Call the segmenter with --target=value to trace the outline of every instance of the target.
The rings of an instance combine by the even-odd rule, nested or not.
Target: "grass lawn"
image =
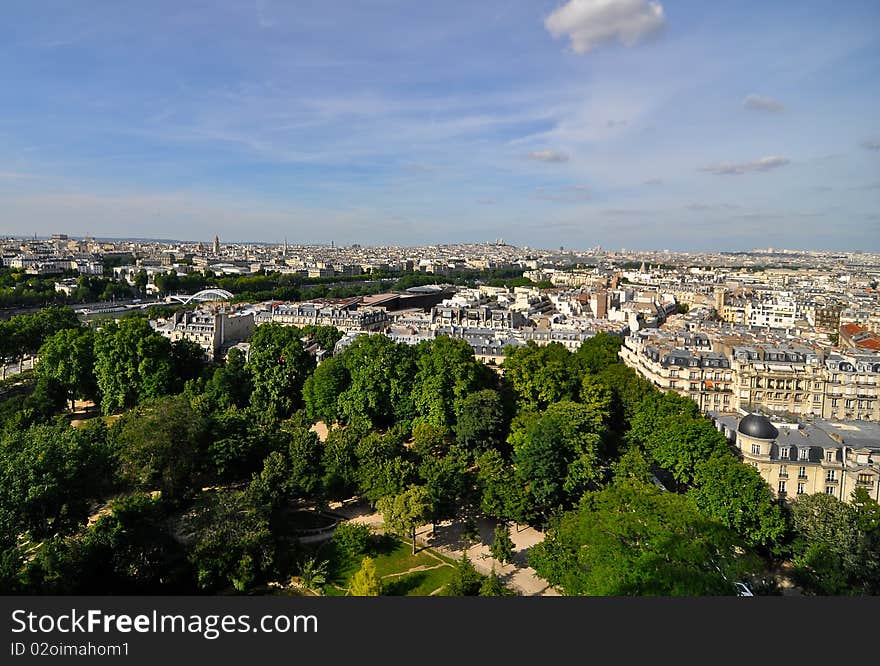
[[[374,559],[378,575],[382,577],[386,596],[427,596],[450,581],[453,571],[451,560],[425,549],[420,550],[413,556],[411,544],[386,535],[378,538],[368,554]],[[331,584],[325,586],[325,594],[332,596],[344,595],[345,591],[337,588],[347,588],[349,580],[360,567],[361,558],[353,558],[341,567]],[[422,570],[410,571],[421,567]]]

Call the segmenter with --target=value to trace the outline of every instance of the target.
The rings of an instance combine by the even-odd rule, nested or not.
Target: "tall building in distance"
[[[218,256],[220,252],[220,245],[219,236],[215,235],[213,243],[213,255]]]

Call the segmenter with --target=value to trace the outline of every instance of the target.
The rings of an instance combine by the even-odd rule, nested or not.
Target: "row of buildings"
[[[793,416],[880,421],[880,354],[867,350],[812,346],[754,331],[717,327],[696,334],[686,331],[656,329],[633,332],[625,338],[620,354],[623,361],[656,386],[691,398],[704,410],[756,410]]]

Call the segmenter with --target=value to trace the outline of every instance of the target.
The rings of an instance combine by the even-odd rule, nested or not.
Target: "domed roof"
[[[757,414],[749,414],[741,420],[737,428],[738,432],[752,438],[768,440],[776,439],[779,433],[776,427],[764,416]]]

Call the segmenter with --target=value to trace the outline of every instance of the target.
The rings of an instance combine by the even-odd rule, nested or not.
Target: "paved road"
[[[30,357],[26,357],[19,366],[18,362],[9,364],[5,366],[0,366],[0,379],[4,378],[8,378],[27,370],[33,369],[35,361],[35,359]]]

